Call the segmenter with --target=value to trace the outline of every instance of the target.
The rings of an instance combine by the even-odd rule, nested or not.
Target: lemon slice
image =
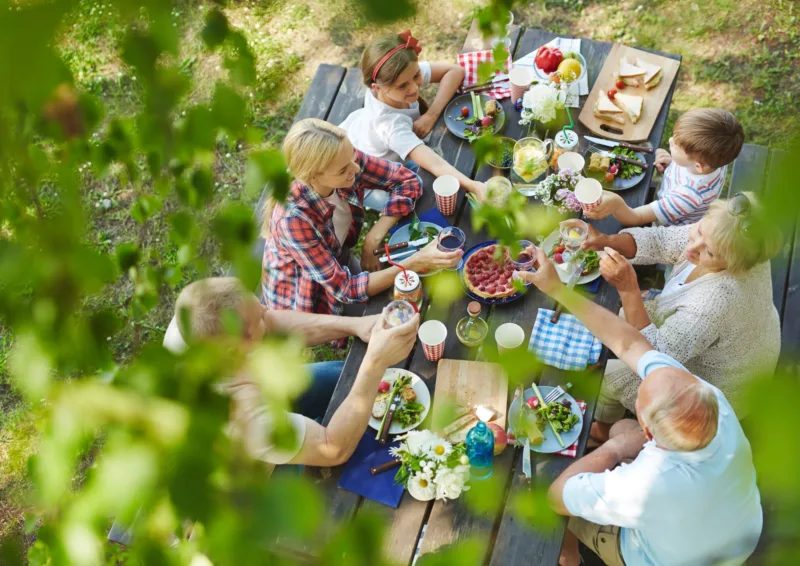
[[[581,236],[579,232],[577,230],[573,229],[568,233],[569,238],[574,239],[579,239]]]

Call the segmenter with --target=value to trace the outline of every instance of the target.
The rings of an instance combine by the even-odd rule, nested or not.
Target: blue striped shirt
[[[692,173],[687,169],[677,165],[673,162],[666,168],[658,193],[658,199],[651,204],[659,224],[664,225],[683,225],[695,223],[702,218],[712,202],[718,198],[723,187],[727,170],[727,165],[719,168],[706,175],[697,175]]]

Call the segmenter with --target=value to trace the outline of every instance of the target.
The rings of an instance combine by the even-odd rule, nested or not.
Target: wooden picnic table
[[[411,564],[418,546],[422,555],[468,539],[480,542],[485,564],[557,564],[566,521],[547,531],[536,530],[516,517],[506,503],[536,488],[546,488],[574,459],[561,456],[532,454],[533,479],[527,480],[522,476],[522,450],[510,448],[495,459],[494,475],[501,478],[504,492],[498,495],[496,507],[488,514],[476,513],[464,500],[420,502],[405,494],[396,510],[363,498],[337,486],[343,467],[308,469],[307,474],[321,488],[327,501],[328,519],[325,530],[311,541],[280,541],[297,557],[315,557],[321,545],[336,526],[360,513],[371,511],[385,518],[388,526],[384,544],[385,556],[393,562]],[[338,125],[353,111],[362,106],[365,90],[359,69],[321,64],[297,118],[318,117]],[[596,374],[589,382],[570,373],[547,367],[540,372],[532,371],[528,380],[547,385],[574,383],[572,395],[587,402],[578,449],[578,458],[584,453],[607,354],[604,348]],[[484,344],[484,349],[494,348],[494,329],[505,322],[514,322],[525,328],[527,344],[538,309],[555,307],[553,300],[532,288],[523,298],[506,305],[485,306],[481,315],[489,320],[490,336]],[[467,142],[453,136],[439,118],[428,144],[465,175],[484,181],[500,172],[487,166],[477,167],[475,155]],[[464,348],[455,335],[455,324],[465,315],[469,297],[463,296],[436,317],[431,316],[431,301],[427,299],[422,310],[423,318],[440,318],[449,328],[443,358],[473,360],[477,350]],[[366,350],[364,342],[354,341],[326,416],[325,425],[349,392]],[[558,36],[543,30],[515,26],[511,35],[511,50],[516,60]],[[612,43],[582,39],[581,52],[587,60],[590,90],[612,47]],[[470,205],[462,193],[454,214],[449,220],[465,232],[467,239],[466,248],[490,238],[487,233],[473,231]],[[408,359],[398,365],[424,378],[431,392],[435,391],[436,365],[425,359],[421,346],[417,344]],[[654,167],[650,166],[638,186],[621,193],[628,205],[634,207],[645,204]],[[503,135],[517,139],[526,136],[527,127],[518,125],[518,115],[510,99],[501,101],[508,118]],[[652,147],[658,147],[665,127],[674,87],[673,83],[649,138]],[[594,300],[613,311],[619,310],[620,302],[616,289],[602,281]],[[421,169],[424,191],[416,206],[418,213],[436,206],[432,187],[433,177]],[[379,313],[392,298],[391,290],[371,298],[366,307],[365,315]],[[474,22],[464,46],[464,53],[484,47]],[[615,233],[622,227],[612,218],[593,223],[603,232]],[[585,130],[577,120],[579,109],[572,109],[576,132],[583,135]],[[678,55],[652,51],[679,61]],[[648,154],[647,161],[651,165],[654,157]],[[587,148],[581,139],[581,151]]]

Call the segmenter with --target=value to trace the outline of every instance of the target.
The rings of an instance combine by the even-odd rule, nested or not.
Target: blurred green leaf
[[[132,267],[136,266],[140,260],[141,254],[139,247],[134,243],[127,242],[129,243],[123,243],[118,246],[116,251],[118,264],[123,272],[127,272]]]
[[[244,101],[240,95],[233,89],[221,82],[217,82],[215,89],[212,104],[212,112],[217,123],[234,135],[238,135],[244,126],[246,115],[246,106]]]
[[[284,201],[287,196],[291,179],[281,153],[275,150],[263,150],[252,152],[248,157],[247,166],[245,176],[245,191],[252,196],[259,195],[268,186],[271,194],[277,201]]]
[[[228,21],[224,14],[218,9],[215,8],[208,11],[205,18],[205,25],[201,33],[202,38],[207,47],[214,48],[222,44],[225,40],[229,32]]]

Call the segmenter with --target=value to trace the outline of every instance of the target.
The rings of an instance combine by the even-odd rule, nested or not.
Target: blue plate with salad
[[[452,134],[471,143],[483,135],[498,133],[504,127],[506,118],[503,108],[500,102],[485,94],[470,92],[458,96],[451,100],[444,112],[446,126]]]
[[[630,189],[638,185],[645,176],[646,169],[613,159],[608,157],[604,158],[599,154],[587,151],[584,156],[586,165],[583,172],[585,176],[593,178],[599,181],[605,189],[617,191]],[[646,159],[643,153],[615,146],[609,153],[628,157],[646,163]]]
[[[413,222],[397,229],[391,236],[388,242],[390,246],[403,242],[414,241],[423,237],[427,237],[429,242],[435,239],[443,227],[430,222],[420,221],[416,216]],[[398,257],[397,261],[401,261],[413,254],[404,253],[412,249],[419,251],[423,246],[417,246],[419,247],[400,250],[392,253],[392,257]],[[438,273],[442,270],[438,270],[425,273],[419,273],[420,277],[427,277]]]

